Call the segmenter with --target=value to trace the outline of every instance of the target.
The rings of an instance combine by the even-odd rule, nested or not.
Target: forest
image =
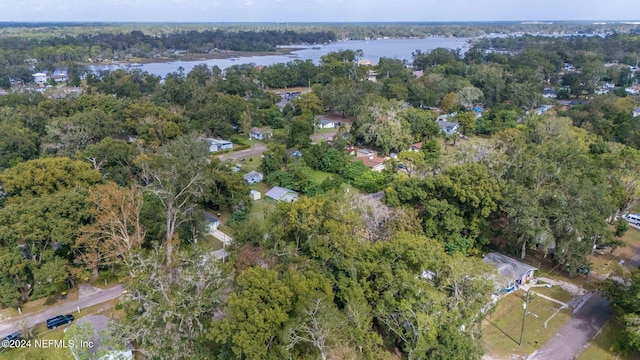
[[[594,244],[618,244],[624,222],[618,217],[638,208],[640,169],[638,98],[623,90],[640,81],[635,65],[637,34],[620,34],[604,37],[526,37],[481,41],[464,54],[444,49],[414,53],[412,67],[400,60],[383,58],[375,65],[358,65],[359,52],[341,51],[324,56],[319,65],[299,60],[263,67],[243,63],[223,70],[200,64],[188,73],[178,70],[162,79],[139,70],[81,74],[82,95],[58,98],[45,94],[12,92],[0,97],[0,278],[0,304],[11,308],[64,291],[82,282],[108,278],[127,283],[127,292],[115,307],[125,315],[116,321],[116,333],[145,357],[161,359],[317,359],[480,359],[483,353],[481,325],[494,290],[493,269],[482,262],[482,255],[497,250],[520,259],[540,248],[571,276],[588,263]],[[122,47],[132,44],[169,48],[187,45],[199,52],[214,46],[243,46],[272,46],[283,41],[329,41],[334,34],[324,33],[202,32],[154,38],[142,33],[50,39],[47,46]],[[202,137],[231,139],[238,147],[247,146],[252,127],[270,128],[274,134],[256,164],[268,186],[283,186],[302,194],[296,202],[253,202],[239,163],[212,155]],[[607,281],[602,288],[616,306],[616,316],[624,320],[628,348],[638,348],[637,271],[625,283]],[[207,238],[204,212],[229,215],[224,228],[234,237],[223,262],[217,259]],[[350,128],[339,127],[332,141],[312,141],[319,115],[330,114],[349,122]],[[348,153],[351,146],[372,148],[388,158],[383,171],[374,171]],[[460,132],[445,136],[436,119],[446,113],[460,125]],[[311,88],[279,109],[281,87]],[[7,47],[39,52],[31,40]],[[558,100],[542,97],[545,87],[558,89]],[[598,95],[603,83],[614,83],[615,91]],[[557,108],[542,115],[534,110],[553,103]],[[560,99],[587,101],[558,106]],[[302,156],[292,157],[287,150],[298,150]],[[419,151],[409,150],[414,143],[422,143]],[[566,71],[568,63],[580,71]],[[479,138],[473,146],[461,145]]]

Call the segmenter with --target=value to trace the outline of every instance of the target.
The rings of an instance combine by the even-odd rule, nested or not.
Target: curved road
[[[29,313],[6,320],[0,321],[0,339],[15,331],[19,330],[21,322],[26,321],[30,328],[37,324],[46,322],[47,319],[63,314],[76,314],[78,306],[82,309],[108,301],[117,298],[123,294],[125,284],[120,284],[113,287],[98,291],[88,296],[47,308],[36,313]]]
[[[529,356],[526,360],[569,360],[573,359],[581,352],[584,347],[588,346],[594,337],[602,328],[610,318],[611,312],[608,301],[598,293],[594,293],[591,297],[563,326],[554,337],[538,350]]]

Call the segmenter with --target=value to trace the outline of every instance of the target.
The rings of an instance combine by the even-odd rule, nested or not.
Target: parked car
[[[51,318],[46,321],[47,327],[47,328],[51,329],[55,329],[59,326],[67,324],[72,322],[74,319],[73,315],[69,314],[65,315],[60,315],[53,318]]]
[[[22,340],[21,332],[17,331],[5,336],[2,341],[20,340]]]

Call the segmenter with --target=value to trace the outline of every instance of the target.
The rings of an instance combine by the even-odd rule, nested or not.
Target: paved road
[[[124,288],[124,283],[110,288],[99,291],[87,297],[65,302],[61,304],[48,308],[36,313],[24,314],[18,317],[1,321],[0,324],[0,338],[3,338],[7,335],[19,329],[21,322],[25,321],[31,327],[39,323],[44,323],[48,319],[58,315],[71,313],[73,314],[77,313],[77,306],[82,309],[108,301],[117,298],[122,295]]]
[[[553,338],[537,351],[530,355],[526,360],[572,360],[584,347],[588,345],[599,330],[603,327],[610,317],[611,313],[608,301],[596,292],[565,324]]]
[[[221,161],[224,161],[230,159],[235,161],[236,160],[248,157],[255,155],[260,154],[266,151],[266,146],[262,143],[256,143],[252,148],[231,153],[227,154],[224,154],[219,157]]]

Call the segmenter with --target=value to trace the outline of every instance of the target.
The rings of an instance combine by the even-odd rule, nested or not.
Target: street
[[[571,360],[586,346],[590,343],[598,331],[604,326],[611,316],[611,312],[608,301],[598,293],[594,293],[591,297],[564,325],[553,338],[538,350],[529,356],[526,360]]]
[[[260,154],[266,151],[266,146],[262,143],[257,143],[249,149],[241,150],[236,152],[220,155],[219,158],[222,161],[228,160],[230,159],[234,161],[255,155]]]
[[[124,284],[120,284],[107,289],[100,290],[89,296],[75,300],[66,302],[43,310],[36,313],[24,314],[20,316],[0,322],[0,339],[15,331],[19,330],[21,322],[25,321],[30,328],[37,324],[46,322],[47,319],[63,314],[77,314],[77,308],[83,309],[95,305],[117,298],[123,294],[124,288]]]

